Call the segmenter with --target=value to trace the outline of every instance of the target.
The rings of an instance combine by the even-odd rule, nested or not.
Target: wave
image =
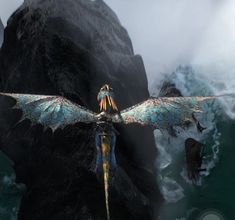
[[[185,184],[192,184],[192,181],[188,179],[185,164],[185,140],[188,138],[193,138],[201,143],[205,144],[206,148],[203,159],[202,168],[206,168],[206,171],[201,173],[199,181],[197,182],[197,186],[201,186],[206,176],[209,176],[213,169],[219,161],[219,155],[221,146],[220,141],[221,132],[217,126],[218,121],[217,117],[225,117],[225,111],[229,117],[233,118],[230,102],[226,100],[218,100],[203,106],[204,114],[197,114],[197,117],[204,127],[208,128],[203,133],[199,133],[194,125],[190,126],[188,130],[179,129],[177,130],[178,134],[177,138],[172,137],[165,132],[155,131],[155,138],[159,153],[159,156],[156,162],[156,165],[159,171],[158,180],[162,193],[167,203],[176,203],[184,197],[184,190]],[[176,88],[180,90],[183,96],[201,96],[214,95],[217,87],[213,87],[209,80],[205,78],[205,76],[195,72],[191,66],[180,66],[173,74],[165,75],[164,81],[170,82],[175,84]],[[151,91],[154,96],[159,90],[161,83],[155,91]]]

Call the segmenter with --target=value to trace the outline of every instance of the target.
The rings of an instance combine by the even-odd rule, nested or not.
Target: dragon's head
[[[106,84],[103,86],[102,86],[98,94],[97,99],[99,103],[100,109],[100,111],[104,111],[106,112],[111,110],[116,111],[118,111],[118,109],[115,101],[113,89],[108,85]]]

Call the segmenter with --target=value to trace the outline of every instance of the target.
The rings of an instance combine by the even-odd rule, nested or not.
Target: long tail
[[[110,220],[109,202],[109,167],[110,169],[109,159],[108,161],[110,150],[109,137],[106,136],[102,136],[101,139],[102,154],[103,166],[104,185],[105,196],[106,204],[107,219]]]

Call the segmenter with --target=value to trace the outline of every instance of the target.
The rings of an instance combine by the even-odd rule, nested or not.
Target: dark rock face
[[[182,95],[180,91],[180,90],[177,89],[175,85],[176,84],[170,83],[172,82],[165,81],[163,84],[159,93],[159,97],[181,97]]]
[[[3,41],[4,31],[4,27],[0,18],[0,48],[1,46]]]
[[[108,83],[114,88],[120,110],[148,98],[147,81],[145,70],[141,57],[134,55],[130,38],[114,13],[103,1],[77,0],[54,0],[50,1],[28,0],[12,15],[5,30],[5,39],[0,52],[0,87],[2,91],[9,92],[47,94],[60,94],[94,111],[98,111],[96,96],[101,85]],[[0,128],[2,133],[2,150],[13,160],[16,173],[17,181],[25,184],[27,188],[22,200],[17,220],[40,220],[44,219],[57,220],[64,219],[68,220],[105,219],[106,217],[103,187],[102,183],[92,170],[94,165],[96,154],[94,144],[94,127],[90,125],[79,125],[59,130],[53,134],[48,129],[45,133],[40,125],[30,129],[30,122],[25,121],[13,128],[8,135],[3,134],[20,118],[20,112],[6,110],[13,101],[2,100],[2,115]],[[151,129],[135,125],[126,127],[122,126],[117,127],[120,133],[117,144],[116,151],[118,163],[120,167],[113,175],[110,191],[111,220],[156,219],[162,198],[157,187],[154,164],[157,154],[153,134]]]
[[[205,171],[201,169],[202,161],[203,158],[201,154],[202,153],[203,145],[203,144],[197,141],[192,138],[188,138],[185,142],[186,161],[187,168],[188,174],[189,179],[190,179],[195,183],[198,181],[199,177],[201,171]]]

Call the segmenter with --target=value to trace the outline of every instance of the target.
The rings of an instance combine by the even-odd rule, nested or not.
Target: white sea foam
[[[171,203],[181,200],[184,196],[184,187],[177,182],[180,178],[184,180],[186,184],[192,184],[192,181],[188,179],[185,163],[185,140],[188,138],[193,138],[198,141],[204,143],[209,142],[205,147],[211,149],[209,154],[206,154],[203,160],[202,168],[206,168],[206,171],[201,173],[201,177],[197,183],[198,186],[202,185],[203,181],[203,177],[208,176],[216,165],[219,159],[220,144],[219,140],[221,135],[216,125],[216,116],[223,114],[224,105],[219,101],[215,101],[215,102],[203,105],[205,114],[198,114],[197,117],[207,129],[200,133],[197,131],[196,126],[192,125],[186,130],[178,129],[178,137],[176,138],[170,136],[166,133],[163,134],[159,131],[155,130],[155,137],[157,146],[159,150],[159,156],[156,164],[159,171],[159,177],[158,177],[162,192],[166,201]],[[172,74],[166,76],[164,80],[174,83],[184,96],[209,95],[213,95],[214,92],[210,85],[204,80],[204,78],[195,73],[192,67],[187,66],[185,67],[180,67]]]
[[[166,201],[171,203],[175,203],[184,197],[184,191],[182,187],[173,179],[168,177],[162,177],[161,184],[161,190],[163,194]]]

